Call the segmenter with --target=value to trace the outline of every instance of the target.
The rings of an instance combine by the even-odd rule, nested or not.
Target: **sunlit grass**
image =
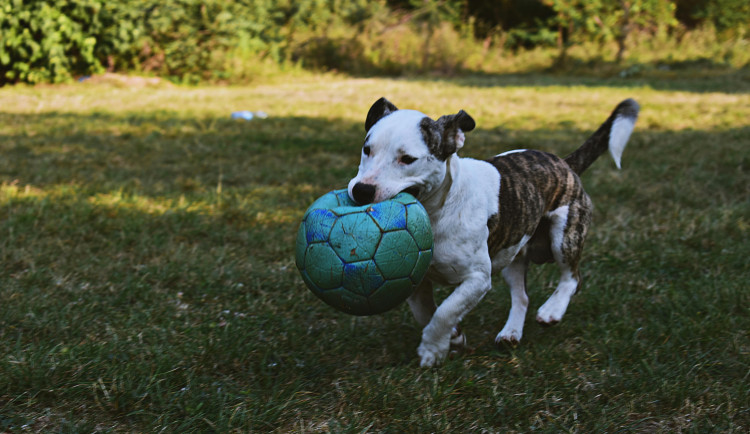
[[[65,431],[479,431],[745,431],[750,424],[748,381],[750,345],[747,281],[750,250],[750,94],[734,82],[575,78],[540,75],[479,76],[454,79],[369,79],[323,75],[248,87],[183,87],[129,88],[95,84],[0,89],[0,394],[0,430]],[[306,290],[293,265],[293,244],[297,224],[307,206],[319,195],[344,185],[356,173],[367,109],[380,96],[435,117],[465,108],[479,124],[468,136],[463,155],[481,158],[514,148],[538,148],[564,155],[577,147],[622,98],[633,97],[641,103],[642,113],[619,172],[605,156],[582,177],[597,209],[584,257],[584,286],[561,325],[541,329],[529,313],[524,340],[519,347],[497,350],[492,343],[510,308],[506,286],[496,278],[493,291],[462,323],[475,352],[451,359],[440,370],[419,369],[415,353],[421,333],[405,306],[376,317],[353,317],[331,310]],[[556,286],[555,269],[541,266],[528,275],[532,312]],[[246,122],[229,119],[234,110],[264,110],[270,117]]]

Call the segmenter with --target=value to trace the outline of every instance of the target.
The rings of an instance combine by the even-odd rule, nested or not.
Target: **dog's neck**
[[[440,185],[422,198],[420,198],[420,201],[430,215],[434,212],[443,208],[453,185],[459,175],[459,158],[455,153],[446,160],[446,166],[445,175]]]

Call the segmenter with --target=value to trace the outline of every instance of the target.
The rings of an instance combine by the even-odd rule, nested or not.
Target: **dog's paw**
[[[560,322],[565,312],[567,306],[560,306],[559,304],[551,303],[548,301],[540,307],[537,313],[536,320],[539,324],[547,326],[551,326],[556,324]]]
[[[431,367],[438,366],[447,356],[450,346],[450,339],[445,339],[445,345],[440,344],[438,345],[422,342],[417,351],[420,358],[420,367]]]
[[[441,356],[440,351],[437,350],[437,348],[431,348],[427,345],[421,344],[418,349],[418,353],[420,357],[420,367],[433,367],[438,365],[443,360],[445,356]]]
[[[495,342],[498,346],[504,343],[515,346],[519,343],[522,337],[522,329],[513,328],[509,327],[504,327],[496,337]]]

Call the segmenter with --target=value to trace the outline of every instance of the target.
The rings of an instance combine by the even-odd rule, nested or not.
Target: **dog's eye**
[[[369,156],[371,152],[371,150],[370,146],[366,145],[363,147],[363,151],[364,155]]]
[[[417,158],[409,155],[404,155],[400,157],[399,162],[406,165],[409,165],[413,163],[417,160]]]

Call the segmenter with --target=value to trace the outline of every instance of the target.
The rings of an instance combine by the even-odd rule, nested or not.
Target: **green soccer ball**
[[[359,206],[350,199],[346,189],[329,192],[316,200],[307,210],[298,231],[296,242],[296,264],[308,288],[318,297],[338,310],[355,315],[373,315],[392,309],[408,298],[424,277],[432,258],[433,238],[429,218],[423,206],[409,193],[400,193],[392,199],[374,204]]]

